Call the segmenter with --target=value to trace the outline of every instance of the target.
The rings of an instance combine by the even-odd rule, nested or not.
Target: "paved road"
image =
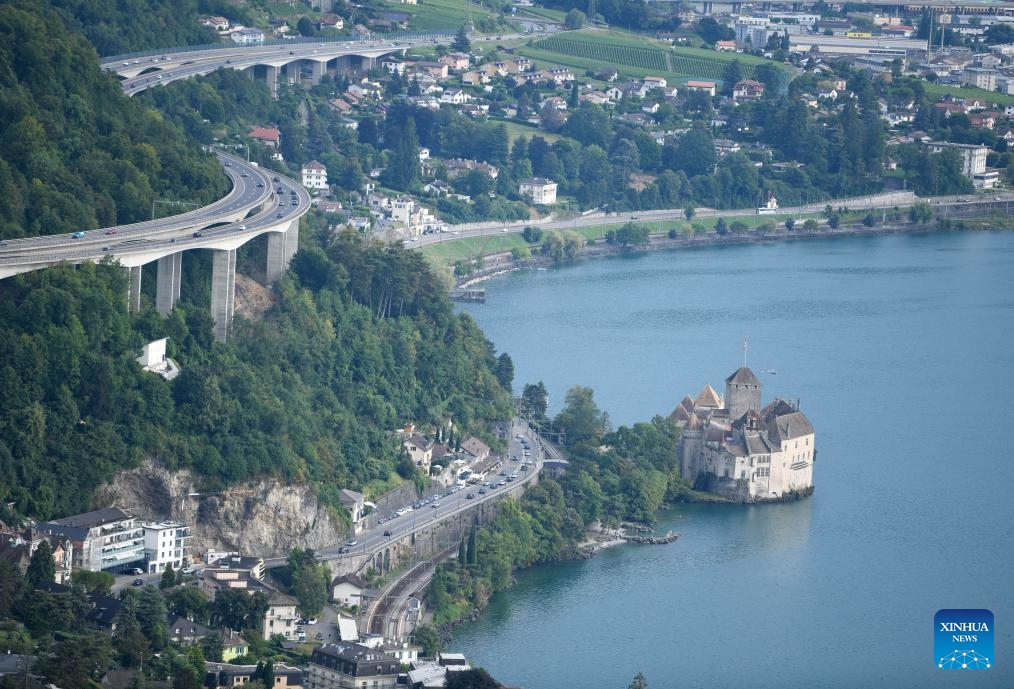
[[[503,475],[499,471],[483,480],[495,483],[503,480],[506,485],[489,488],[479,485],[448,489],[441,494],[436,501],[431,501],[374,527],[366,529],[354,538],[355,545],[339,544],[315,551],[320,560],[370,556],[388,545],[436,523],[453,517],[485,501],[499,499],[506,493],[532,481],[541,469],[544,456],[537,439],[518,419],[511,428],[511,440],[507,458],[503,465]],[[285,563],[286,557],[265,559],[266,567],[276,567]],[[532,457],[524,458],[524,449],[517,434],[522,434],[529,446]],[[521,470],[522,458],[532,460],[532,465],[528,471]],[[518,477],[511,482],[506,479],[514,472]],[[510,456],[519,456],[519,461],[511,461]]]
[[[684,219],[684,211],[680,208],[618,213],[595,211],[563,219],[541,222],[523,221],[506,224],[502,222],[475,223],[464,226],[450,226],[448,232],[413,237],[405,240],[408,247],[420,247],[470,237],[478,237],[520,232],[529,225],[545,230],[562,230],[620,224],[633,221],[645,224]],[[994,192],[988,193],[918,198],[910,192],[890,192],[860,197],[822,200],[818,202],[778,209],[777,215],[810,214],[820,212],[829,204],[835,209],[846,207],[852,210],[866,210],[874,212],[899,206],[907,206],[917,202],[926,202],[935,207],[962,207],[984,202],[1014,202],[1014,192]],[[718,210],[705,208],[695,210],[695,218],[709,217],[736,218],[743,217],[762,218],[755,208]]]

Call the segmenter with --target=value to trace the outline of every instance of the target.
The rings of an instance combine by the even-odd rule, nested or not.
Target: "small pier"
[[[661,536],[645,535],[637,534],[633,535],[629,534],[625,534],[621,537],[628,542],[656,545],[672,543],[679,538],[679,534],[669,530],[665,535]]]
[[[459,288],[451,291],[450,298],[455,301],[484,303],[486,299],[485,289],[479,288]]]

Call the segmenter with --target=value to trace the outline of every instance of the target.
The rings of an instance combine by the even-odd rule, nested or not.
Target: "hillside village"
[[[720,191],[713,197],[688,189],[679,194],[643,193],[668,165],[652,170],[645,164],[686,143],[688,135],[704,131],[713,156],[700,172],[712,172],[728,156],[741,153],[756,170],[752,201],[727,199],[729,205],[759,205],[773,194],[797,202],[777,186],[815,186],[811,196],[820,196],[815,174],[803,185],[793,184],[810,163],[758,135],[768,126],[766,102],[799,103],[815,126],[840,123],[847,104],[858,109],[867,126],[875,114],[882,141],[874,154],[879,165],[866,170],[863,192],[911,186],[920,194],[959,193],[994,189],[1009,182],[1007,146],[1014,138],[1014,104],[992,99],[985,92],[1014,93],[1014,44],[987,44],[1014,31],[1008,17],[947,15],[936,19],[946,23],[947,44],[962,40],[972,44],[928,48],[914,37],[925,18],[856,11],[832,19],[815,13],[780,11],[710,17],[682,10],[678,18],[698,33],[658,32],[658,46],[700,45],[723,57],[723,79],[626,74],[623,64],[583,71],[523,55],[524,47],[510,41],[474,47],[460,34],[453,45],[388,54],[364,72],[335,74],[326,100],[333,122],[354,132],[365,122],[378,130],[395,106],[413,114],[444,111],[444,123],[460,116],[494,129],[491,136],[512,140],[508,156],[504,140],[486,147],[497,155],[456,157],[417,143],[417,167],[408,186],[391,189],[383,164],[364,171],[366,177],[354,189],[318,159],[279,161],[299,168],[304,184],[317,194],[317,208],[353,228],[408,241],[422,234],[453,231],[452,225],[467,220],[524,220],[608,205],[633,209],[678,205],[723,205]],[[576,137],[585,148],[597,139],[582,130],[605,122],[617,137],[599,144],[614,150],[620,137],[636,142],[640,159],[611,181],[611,190],[587,194],[588,180],[576,190],[568,166],[543,165],[544,157],[519,160],[517,140],[562,154],[559,136]],[[316,31],[329,40],[376,30],[331,13],[321,13]],[[919,169],[928,155],[947,151],[952,164],[929,181]],[[249,135],[264,147],[280,148],[278,128],[258,125]],[[239,30],[220,17],[205,20],[235,41]],[[298,71],[289,78],[290,87],[316,88]],[[955,92],[931,97],[929,87],[953,86]],[[286,23],[273,29],[275,40],[293,33]],[[516,205],[489,206],[498,196]],[[585,32],[558,31],[556,36],[580,36]],[[960,91],[975,86],[974,97]],[[689,180],[695,171],[684,165]],[[757,64],[757,54],[770,60]]]

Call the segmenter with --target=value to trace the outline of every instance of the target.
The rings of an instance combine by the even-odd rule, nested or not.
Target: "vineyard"
[[[720,81],[730,60],[685,52],[677,48],[671,52],[656,48],[643,48],[626,45],[611,45],[603,41],[552,35],[533,44],[539,50],[577,58],[596,60],[600,66],[626,66],[642,71],[676,75],[692,79],[697,78]],[[753,65],[741,60],[743,78],[753,78]]]
[[[591,58],[601,61],[603,66],[612,65],[623,65],[661,72],[670,72],[664,51],[656,49],[609,45],[596,41],[590,41],[553,36],[539,41],[534,46],[542,50],[583,58]]]

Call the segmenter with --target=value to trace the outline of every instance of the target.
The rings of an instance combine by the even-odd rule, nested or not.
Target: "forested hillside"
[[[417,254],[343,235],[326,246],[301,252],[281,289],[280,302],[262,323],[239,322],[229,345],[212,344],[208,314],[197,307],[179,308],[165,321],[150,306],[133,319],[126,312],[124,271],[115,265],[67,267],[32,273],[0,282],[0,497],[13,500],[20,514],[46,518],[87,509],[92,490],[116,470],[137,465],[147,454],[171,468],[187,467],[204,476],[208,488],[268,475],[315,485],[324,500],[335,506],[340,488],[360,488],[371,480],[388,478],[396,469],[401,450],[384,432],[412,420],[421,423],[452,420],[459,428],[482,427],[481,420],[508,417],[511,399],[494,374],[494,350],[468,315],[455,315],[441,283]],[[166,335],[183,371],[174,382],[143,371],[134,359],[143,342]]]
[[[67,31],[57,11],[36,0],[16,0],[0,5],[0,238],[71,232],[149,218],[153,200],[181,200],[202,204],[224,195],[229,185],[215,159],[201,152],[198,143],[186,140],[180,127],[165,120],[156,110],[123,95],[116,79],[99,70],[95,50],[81,35]]]
[[[103,57],[145,50],[212,43],[218,40],[213,31],[201,25],[197,20],[200,14],[217,14],[230,7],[229,3],[219,0],[118,0],[114,2],[98,2],[94,0],[49,0],[51,4],[71,30],[82,33]]]

